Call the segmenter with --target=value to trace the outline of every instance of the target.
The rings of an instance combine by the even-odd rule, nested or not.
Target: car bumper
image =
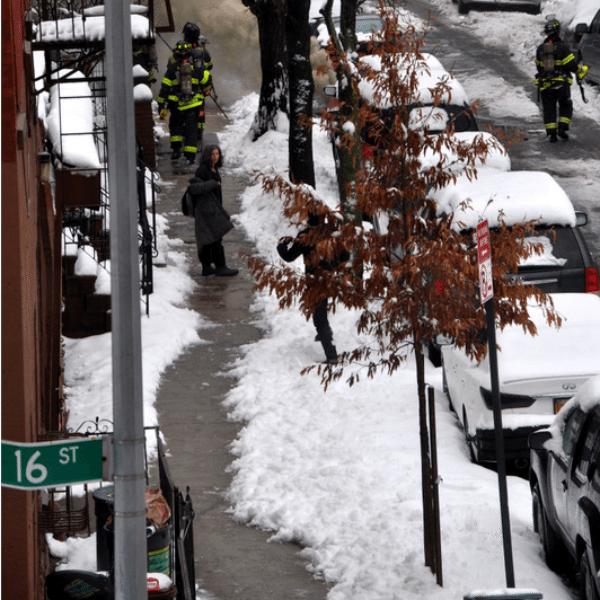
[[[505,459],[508,461],[529,461],[530,451],[528,442],[530,434],[539,429],[546,427],[548,425],[536,425],[524,426],[514,429],[503,429],[503,435]],[[494,429],[483,429],[477,428],[475,435],[472,441],[475,445],[478,462],[486,462],[493,463],[497,462],[495,437],[495,433]]]

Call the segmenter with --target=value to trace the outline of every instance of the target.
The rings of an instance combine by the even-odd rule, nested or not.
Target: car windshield
[[[372,17],[364,18],[356,18],[355,27],[355,31],[358,33],[370,33],[374,30],[377,31],[382,28],[382,22],[380,18],[376,16]]]
[[[522,262],[519,269],[524,270],[542,267],[555,267],[578,268],[583,267],[583,259],[573,229],[569,227],[561,227],[557,226],[552,229],[546,228],[537,228],[527,236],[528,243],[537,243],[542,245],[543,251],[541,255],[533,254],[527,259]]]

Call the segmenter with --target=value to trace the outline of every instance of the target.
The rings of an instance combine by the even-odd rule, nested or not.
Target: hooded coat
[[[196,170],[196,176],[190,180],[188,192],[192,199],[193,214],[195,218],[195,235],[198,248],[221,240],[233,227],[229,215],[222,206],[221,181],[220,174],[203,165]]]

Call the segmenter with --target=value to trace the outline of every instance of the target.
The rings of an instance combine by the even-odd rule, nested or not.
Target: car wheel
[[[468,447],[470,459],[473,463],[478,464],[479,460],[478,462],[476,447],[469,433],[469,429],[468,418],[465,406],[463,404],[462,410],[463,420],[463,424],[467,446]]]
[[[579,563],[579,582],[580,600],[599,600],[599,598],[594,581],[594,576],[592,572],[586,549],[584,550]]]
[[[469,7],[463,0],[459,0],[458,3],[458,13],[461,14],[465,15],[469,13]]]
[[[568,562],[568,556],[564,545],[549,523],[545,509],[543,505],[539,484],[536,483],[532,492],[532,503],[534,524],[534,528],[539,535],[547,564],[553,571],[560,572]]]

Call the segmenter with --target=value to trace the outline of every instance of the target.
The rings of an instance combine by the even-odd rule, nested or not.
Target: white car
[[[556,310],[563,320],[562,326],[557,328],[546,323],[540,307],[533,304],[527,312],[539,331],[536,336],[527,335],[520,326],[510,326],[497,332],[499,384],[506,459],[525,465],[529,457],[528,437],[534,430],[551,425],[555,415],[588,379],[600,373],[600,297],[593,294],[577,293],[550,294]],[[492,462],[496,461],[489,355],[480,362],[468,358],[465,352],[452,345],[444,345],[441,350],[445,391],[464,431],[472,459],[476,462]]]

